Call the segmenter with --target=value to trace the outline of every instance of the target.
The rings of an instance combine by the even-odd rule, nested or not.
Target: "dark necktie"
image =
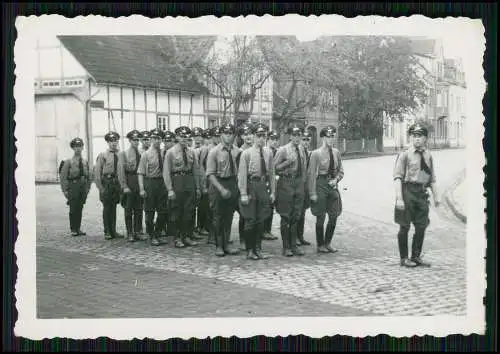
[[[301,157],[298,145],[295,145],[296,153],[297,153],[298,163],[296,176],[299,177],[301,176],[302,172],[302,164]]]
[[[233,159],[231,151],[231,149],[226,147],[225,149],[227,150],[229,159],[230,166],[231,176],[235,176],[235,168]]]
[[[115,151],[112,151],[114,163],[114,171],[113,173],[115,177],[117,174],[117,169],[118,159],[117,155]]]
[[[267,170],[263,153],[263,149],[264,148],[260,147],[260,157],[261,169],[261,173],[263,177],[267,176]]]
[[[429,175],[431,175],[431,171],[425,160],[423,155],[423,151],[417,150],[416,151],[420,156],[420,161],[421,161],[420,165],[420,169],[424,171]]]
[[[159,149],[157,149],[158,162],[160,171],[163,172],[163,165],[161,156],[162,154],[161,155],[161,150]]]
[[[307,165],[305,166],[309,167],[310,158],[310,154],[307,152],[306,151],[306,155]]]
[[[335,165],[334,160],[333,151],[331,147],[329,147],[329,155],[330,159],[329,164],[328,175],[332,178],[334,177],[335,171]]]
[[[137,172],[138,167],[140,159],[139,153],[137,149],[134,148],[135,155],[136,159],[136,165],[134,171]]]
[[[187,148],[185,147],[183,147],[182,150],[183,156],[183,160],[186,171],[188,167],[187,151],[186,153]]]
[[[83,177],[84,176],[83,163],[81,156],[79,159],[79,163],[78,165],[79,167],[80,177]]]

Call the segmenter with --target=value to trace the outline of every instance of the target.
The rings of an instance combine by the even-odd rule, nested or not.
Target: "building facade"
[[[106,36],[63,36],[56,38],[39,38],[37,49],[38,74],[35,80],[36,168],[36,182],[52,182],[58,180],[57,170],[60,162],[73,154],[68,143],[77,135],[85,141],[86,156],[92,165],[98,154],[108,148],[103,136],[112,129],[121,135],[120,149],[127,148],[126,133],[132,129],[149,130],[157,127],[164,130],[172,130],[181,125],[208,127],[208,118],[205,112],[207,103],[204,87],[174,66],[167,63],[158,49],[156,38],[137,36],[110,37]]]
[[[425,82],[427,86],[427,98],[425,102],[420,102],[420,108],[413,112],[400,117],[390,117],[384,114],[384,149],[389,150],[393,149],[398,150],[403,149],[410,143],[408,133],[408,127],[417,120],[426,121],[431,125],[428,142],[429,147],[460,147],[465,146],[463,131],[466,119],[465,112],[465,79],[461,60],[445,59],[442,42],[436,39],[422,38],[415,38],[412,42],[413,52],[419,63],[415,69],[417,73]]]

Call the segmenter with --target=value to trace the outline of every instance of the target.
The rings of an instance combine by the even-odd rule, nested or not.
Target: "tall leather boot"
[[[282,219],[280,224],[280,228],[283,245],[283,255],[288,257],[293,256],[293,254],[290,248],[290,224],[286,221]]]
[[[420,256],[421,256],[421,252],[423,244],[425,233],[425,228],[418,226],[419,227],[415,227],[415,233],[413,237],[412,246],[412,250],[411,261],[415,262],[417,265],[427,267],[431,267],[430,263],[426,262],[423,261]]]
[[[107,239],[108,240],[113,238],[114,237],[111,233],[109,215],[109,207],[107,204],[103,203],[103,217],[104,235],[105,239]]]
[[[263,223],[259,223],[256,228],[256,240],[254,250],[255,256],[256,254],[258,258],[262,259],[266,259],[269,257],[263,253],[262,250],[262,242],[265,228],[265,224]]]
[[[332,240],[334,233],[336,225],[336,219],[328,222],[327,225],[325,237],[325,247],[328,251],[332,253],[336,253],[338,250],[332,247],[330,244]]]
[[[298,246],[303,245],[308,245],[312,244],[310,242],[305,240],[304,237],[305,216],[305,213],[303,213],[300,217],[297,224],[297,244]]]
[[[240,250],[235,249],[231,246],[229,241],[230,239],[231,231],[229,222],[226,219],[224,222],[224,241],[223,250],[225,254],[234,255],[238,254]]]
[[[244,220],[242,216],[240,215],[239,224],[238,222],[239,238],[240,247],[239,245],[240,250],[244,250],[249,248],[245,246],[246,241],[246,233],[244,225]]]
[[[256,260],[260,259],[256,253],[256,231],[255,227],[248,229],[248,225],[245,225],[244,235],[246,236],[245,243],[247,255],[247,259]]]
[[[216,228],[214,230],[215,241],[216,247],[216,253],[215,251],[216,256],[222,257],[225,255],[224,250],[224,229],[221,221],[219,221]]]
[[[290,225],[289,232],[289,243],[291,250],[294,255],[300,256],[304,255],[304,252],[297,247],[297,228],[298,224],[296,220],[293,220]]]
[[[131,209],[125,209],[125,221],[127,236],[128,241],[130,242],[134,242],[135,240],[134,232],[133,227],[133,214],[132,216],[133,210]]]
[[[325,248],[324,243],[324,225],[322,224],[318,224],[317,222],[316,227],[316,232],[317,252],[320,253],[329,253],[329,251]]]

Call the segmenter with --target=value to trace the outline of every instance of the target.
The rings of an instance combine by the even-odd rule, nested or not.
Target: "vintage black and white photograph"
[[[486,88],[482,65],[485,42],[481,21],[462,18],[431,19],[420,15],[404,18],[324,16],[308,18],[303,16],[177,19],[83,17],[71,19],[53,15],[18,19],[15,49],[17,169],[15,176],[19,192],[16,203],[19,234],[15,250],[19,269],[16,292],[19,317],[15,334],[30,338],[71,337],[150,338],[305,334],[315,337],[336,335],[434,335],[484,333],[485,251],[483,172],[484,163],[482,98]]]

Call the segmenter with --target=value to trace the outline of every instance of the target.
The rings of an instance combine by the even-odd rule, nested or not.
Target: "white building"
[[[426,101],[421,103],[421,108],[396,120],[384,115],[384,149],[388,150],[393,149],[397,150],[406,147],[410,141],[407,132],[409,126],[416,120],[427,120],[432,126],[434,131],[429,134],[429,147],[451,147],[464,146],[464,139],[463,130],[465,122],[465,80],[461,62],[444,58],[444,52],[442,43],[439,39],[417,38],[412,39],[412,49],[420,64],[415,70],[427,82],[428,96]],[[453,101],[453,109],[450,107]]]
[[[178,43],[167,37],[143,36],[62,36],[49,38],[39,38],[37,48],[37,61],[38,70],[35,82],[36,156],[36,181],[58,181],[57,170],[60,161],[72,155],[69,143],[75,136],[84,139],[87,157],[92,164],[99,153],[107,148],[103,135],[112,130],[121,134],[120,148],[127,148],[125,135],[132,129],[149,130],[155,127],[165,130],[173,130],[180,125],[208,127],[206,89],[186,70],[176,64],[176,58],[186,55],[182,53],[182,42],[189,42],[189,48],[196,48],[201,52],[206,52],[214,41],[213,37],[185,37],[177,39]]]

